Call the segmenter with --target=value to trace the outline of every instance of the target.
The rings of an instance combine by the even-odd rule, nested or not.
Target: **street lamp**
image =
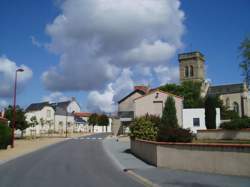
[[[12,132],[12,136],[11,147],[14,148],[14,133],[16,126],[16,96],[17,80],[17,73],[19,72],[23,72],[24,70],[20,68],[15,71],[15,76],[14,91],[13,106],[13,121]]]

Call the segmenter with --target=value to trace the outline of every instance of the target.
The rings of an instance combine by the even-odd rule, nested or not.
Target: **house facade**
[[[26,119],[30,124],[31,122],[32,117],[36,117],[36,119],[38,123],[38,125],[31,127],[27,128],[26,131],[26,135],[31,135],[33,131],[34,132],[37,134],[38,134],[49,131],[49,130],[53,130],[54,119],[55,111],[53,107],[48,103],[50,102],[44,102],[40,103],[34,103],[28,106],[25,113]]]
[[[46,102],[38,103],[34,103],[28,106],[25,113],[26,119],[30,124],[31,122],[32,117],[36,117],[38,124],[37,126],[27,128],[26,131],[26,135],[30,135],[33,133],[40,135],[39,134],[51,132],[60,133],[78,131],[75,119],[74,112],[80,112],[80,107],[76,100],[73,97],[72,100],[63,102],[53,103]]]
[[[165,103],[168,97],[173,97],[173,98],[175,102],[176,114],[179,126],[182,126],[182,122],[183,116],[182,118],[183,102],[183,98],[172,94],[167,92],[163,92],[163,91],[156,89],[158,90],[150,91],[149,93],[135,99],[134,102],[134,111],[135,117],[139,117],[147,115],[145,114],[153,115],[161,117],[165,106]]]

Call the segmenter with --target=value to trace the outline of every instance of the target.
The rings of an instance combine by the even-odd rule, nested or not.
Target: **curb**
[[[105,138],[103,139],[105,140],[102,142],[104,150],[107,154],[113,161],[117,167],[121,169],[123,172],[127,174],[132,178],[138,182],[142,184],[147,187],[160,187],[159,185],[154,183],[148,179],[140,175],[139,175],[132,170],[124,167],[114,155],[106,149],[104,148],[106,147],[108,147],[104,145],[104,141],[109,139],[111,138],[109,136]]]

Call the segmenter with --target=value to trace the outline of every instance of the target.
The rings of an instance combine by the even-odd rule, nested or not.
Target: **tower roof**
[[[203,60],[204,62],[205,58],[204,56],[201,52],[197,51],[192,51],[194,52],[180,53],[178,56],[178,60],[180,61],[181,60],[185,60],[195,58],[199,58]]]

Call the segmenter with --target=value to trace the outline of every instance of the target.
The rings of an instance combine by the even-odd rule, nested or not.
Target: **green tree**
[[[94,114],[91,114],[88,120],[89,125],[92,125],[94,131],[94,125],[95,127],[98,123],[98,115],[96,113],[92,113]]]
[[[30,119],[31,123],[29,124],[33,127],[34,127],[39,124],[37,120],[36,116],[32,116]]]
[[[176,115],[176,111],[175,102],[173,98],[173,97],[169,96],[171,97],[168,97],[165,103],[165,106],[163,110],[162,119],[162,126],[170,128],[176,128],[178,127],[178,123]]]
[[[239,48],[241,60],[240,64],[239,64],[242,70],[242,74],[244,77],[244,79],[248,86],[250,85],[250,37],[246,37],[241,43]]]
[[[98,119],[98,125],[101,126],[105,126],[106,128],[106,133],[107,131],[107,127],[109,124],[109,119],[107,115],[103,114],[99,116]]]
[[[183,81],[181,85],[171,84],[167,84],[158,88],[163,91],[164,91],[177,95],[184,97],[184,108],[200,108],[204,106],[204,104],[203,99],[202,99],[200,94],[201,92],[201,87],[202,83],[201,82],[187,81]]]
[[[23,135],[24,130],[28,128],[30,126],[26,120],[26,118],[24,110],[18,106],[16,106],[16,129],[19,129],[22,133],[22,137]],[[10,121],[10,125],[12,128],[13,124],[13,107],[9,105],[6,109],[6,114],[5,112],[6,118]]]
[[[209,129],[216,129],[216,107],[217,101],[216,97],[208,96],[205,100],[205,118],[206,128]]]

